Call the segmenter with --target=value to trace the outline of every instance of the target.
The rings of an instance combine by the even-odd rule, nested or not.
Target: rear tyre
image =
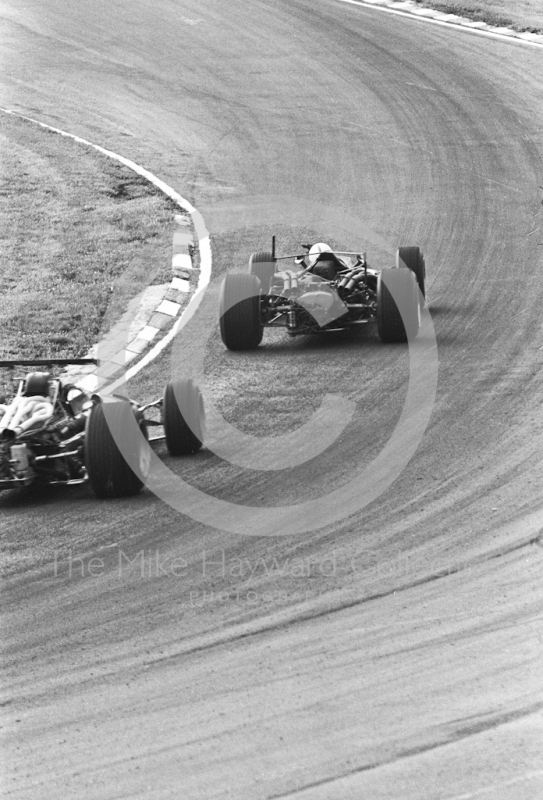
[[[401,247],[397,250],[396,259],[396,268],[403,268],[405,267],[411,270],[415,275],[422,297],[419,297],[419,302],[422,309],[425,304],[426,291],[425,287],[426,277],[425,258],[419,246],[411,246],[409,247]]]
[[[168,451],[173,456],[189,455],[198,452],[201,448],[203,443],[205,427],[205,414],[202,395],[197,385],[193,383],[192,379],[184,379],[168,383],[165,389],[163,401],[163,423]]]
[[[271,282],[276,270],[277,261],[272,257],[272,252],[260,251],[252,254],[249,260],[249,273],[256,276],[261,282],[263,294],[268,294],[270,290]]]
[[[220,329],[222,341],[229,350],[247,350],[256,348],[262,340],[263,334],[263,326],[260,311],[261,282],[254,274],[228,274],[222,284],[220,296]]]
[[[102,403],[95,405],[91,412],[87,423],[85,441],[85,462],[90,483],[96,496],[100,498],[109,498],[133,496],[139,493],[143,485],[143,480],[146,469],[147,457],[144,449],[148,446],[142,442],[137,434],[137,426],[147,440],[147,431],[144,421],[138,421],[129,402],[120,401],[108,406],[107,418]],[[130,448],[131,461],[138,466],[138,475],[131,469],[118,447],[109,426],[113,428],[116,437],[133,444]]]
[[[397,269],[386,269],[379,274],[377,288],[377,322],[380,339],[385,343],[402,342],[415,338],[418,332],[420,323],[420,315],[417,285],[414,275],[410,270],[403,268]]]

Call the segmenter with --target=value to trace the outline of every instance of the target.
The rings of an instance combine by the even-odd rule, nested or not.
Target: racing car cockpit
[[[325,243],[316,243],[309,250],[308,256],[301,262],[309,272],[327,281],[332,281],[336,279],[339,273],[347,269],[347,264],[343,261],[334,253],[329,245]]]
[[[28,374],[25,378],[22,391],[22,395],[26,397],[33,397],[40,396],[44,398],[50,398],[54,405],[58,400],[64,410],[70,415],[75,417],[81,413],[89,398],[83,390],[71,383],[63,383],[59,378],[54,378],[50,373],[40,372],[34,372]]]

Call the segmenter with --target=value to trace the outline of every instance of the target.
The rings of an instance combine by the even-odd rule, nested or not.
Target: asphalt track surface
[[[433,417],[417,453],[392,487],[365,510],[333,526],[291,537],[239,536],[198,525],[146,492],[132,501],[98,502],[86,491],[2,498],[2,536],[21,547],[17,572],[4,583],[4,795],[11,798],[372,798],[540,798],[543,790],[541,661],[543,480],[540,399],[543,381],[541,187],[542,55],[534,50],[322,0],[199,2],[42,3],[28,0],[22,9],[1,5],[3,35],[2,103],[122,153],[155,172],[200,208],[213,233],[214,270],[244,266],[248,253],[265,245],[274,226],[289,243],[298,241],[302,223],[259,218],[253,227],[245,211],[252,196],[302,198],[361,221],[362,239],[369,227],[391,245],[420,243],[428,258],[430,303],[438,340],[439,382]],[[328,386],[357,402],[357,412],[342,437],[322,457],[287,472],[247,473],[204,451],[189,463],[166,462],[199,488],[239,503],[273,506],[318,496],[344,481],[362,458],[370,462],[387,440],[404,402],[407,352],[382,344],[369,332],[358,336],[303,341],[271,336],[257,355],[227,354],[214,333],[207,344],[206,367],[218,405],[232,424],[260,436],[296,428],[317,407]],[[335,229],[329,218],[305,221],[305,228],[350,247],[359,247],[357,231]],[[203,307],[192,336],[208,337],[211,316]],[[171,367],[168,358],[148,373],[162,388]],[[186,560],[181,578],[174,575],[173,557]],[[239,226],[224,212],[237,203]]]

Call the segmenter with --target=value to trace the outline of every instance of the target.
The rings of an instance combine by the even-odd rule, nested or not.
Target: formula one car
[[[9,404],[0,397],[0,491],[33,484],[71,485],[89,482],[95,494],[101,498],[136,495],[142,488],[149,465],[149,447],[138,433],[138,427],[146,440],[151,442],[165,440],[170,455],[185,455],[196,453],[202,446],[205,418],[201,392],[190,379],[168,383],[162,398],[142,406],[121,395],[88,394],[73,384],[63,382],[49,372],[31,372],[18,380],[18,390]],[[12,369],[16,366],[48,367],[98,363],[92,359],[26,361],[0,361],[0,367]],[[164,434],[149,438],[148,428],[162,425]],[[146,411],[157,408],[159,419],[146,418]],[[127,463],[121,450],[130,457]]]
[[[379,336],[383,342],[403,342],[416,336],[420,326],[420,312],[425,302],[425,260],[419,246],[399,248],[396,255],[396,267],[389,269],[371,269],[364,253],[334,251],[325,243],[303,244],[304,254],[275,256],[275,237],[272,238],[272,251],[252,253],[249,262],[249,273],[228,274],[222,284],[220,300],[220,329],[223,342],[230,351],[256,348],[262,340],[264,327],[285,327],[290,336],[351,328],[369,323],[376,323]],[[278,263],[286,260],[294,261],[291,269]]]

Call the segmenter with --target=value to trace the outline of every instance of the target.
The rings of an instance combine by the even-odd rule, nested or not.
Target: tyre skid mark
[[[270,632],[283,630],[367,604],[406,591],[458,574],[475,567],[533,546],[543,547],[542,538],[543,534],[541,531],[537,536],[526,539],[507,548],[503,548],[459,565],[448,567],[410,582],[374,594],[340,603],[333,607],[321,608],[304,612],[290,619],[283,619],[275,620],[266,625],[247,630],[219,636],[213,641],[194,645],[174,653],[144,662],[147,667],[208,650]]]
[[[284,800],[298,795],[306,791],[335,783],[359,774],[390,765],[411,757],[424,754],[486,732],[515,721],[529,717],[543,710],[543,701],[513,711],[495,715],[487,722],[455,730],[448,736],[439,740],[405,749],[400,751],[391,758],[387,758],[357,767],[342,774],[328,777],[312,782],[288,792],[269,796],[267,800]],[[543,774],[543,772],[533,772],[533,776]],[[464,795],[460,797],[468,797],[471,795]]]
[[[301,625],[374,602],[460,573],[472,568],[533,546],[543,549],[543,532],[540,531],[537,536],[533,536],[507,548],[501,549],[469,562],[443,569],[405,584],[363,597],[340,603],[333,607],[319,608],[302,612],[290,618],[281,617],[279,612],[268,624],[248,628],[252,623],[246,624],[244,630],[235,629],[230,633],[216,635],[215,640],[195,643],[170,654],[147,660],[136,666],[132,664],[124,668],[129,672],[146,670],[153,666],[169,664],[176,659],[185,658],[194,655],[270,633],[288,630]],[[103,672],[84,678],[79,675],[77,681],[77,691],[83,686],[88,686],[104,680],[123,669],[122,659],[108,658],[107,663],[109,667]],[[28,702],[36,703],[43,696],[42,691],[25,696]],[[65,693],[68,688],[65,681],[60,690]]]

